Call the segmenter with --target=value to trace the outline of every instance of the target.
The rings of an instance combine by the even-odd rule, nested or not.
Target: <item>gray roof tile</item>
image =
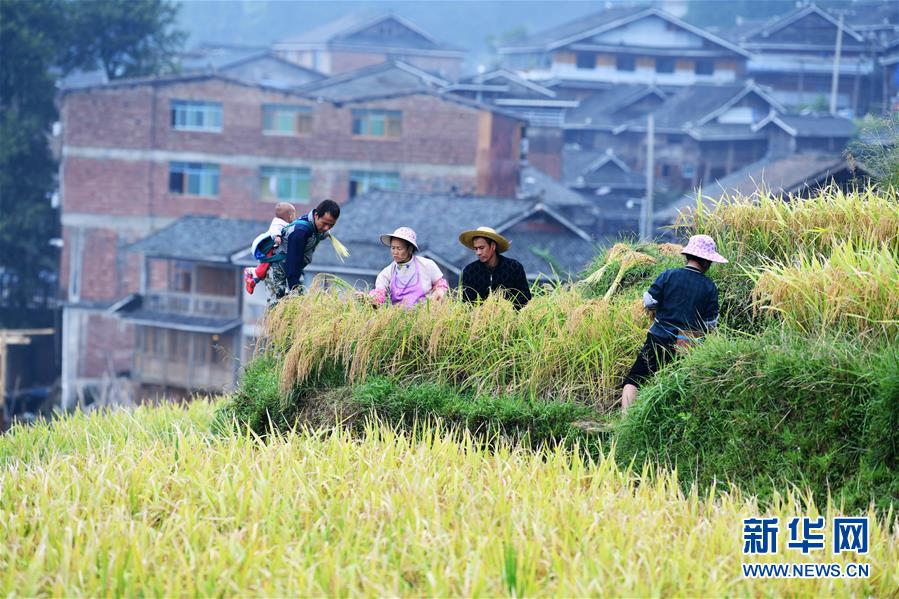
[[[128,251],[140,252],[153,257],[227,263],[233,254],[249,247],[256,236],[268,229],[268,223],[264,222],[189,215],[182,217],[160,230],[130,245]]]

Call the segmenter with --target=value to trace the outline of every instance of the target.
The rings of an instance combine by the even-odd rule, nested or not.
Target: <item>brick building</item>
[[[286,199],[303,211],[325,196],[342,202],[354,194],[377,188],[415,189],[423,192],[455,189],[502,197],[514,196],[518,178],[521,120],[496,108],[422,89],[342,102],[242,82],[216,74],[130,80],[62,92],[61,99],[61,141],[60,192],[64,246],[60,274],[63,308],[63,405],[70,406],[80,393],[108,375],[131,373],[135,367],[134,351],[138,344],[157,343],[156,338],[113,311],[135,301],[131,294],[168,293],[166,299],[141,299],[153,305],[153,312],[167,316],[154,328],[206,336],[188,342],[203,356],[213,356],[208,347],[221,344],[223,332],[202,320],[209,317],[239,320],[244,310],[235,269],[220,269],[215,229],[198,233],[196,254],[173,259],[147,261],[140,251],[126,251],[137,242],[186,215],[212,216],[264,224],[272,217],[273,202]],[[166,340],[179,348],[184,340],[176,335]],[[238,341],[225,349],[239,357]]]

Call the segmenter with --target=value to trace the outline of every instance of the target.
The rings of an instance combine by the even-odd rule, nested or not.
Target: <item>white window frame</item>
[[[172,99],[171,104],[171,126],[174,130],[183,131],[208,132],[222,132],[223,111],[222,103],[218,102],[183,100]],[[191,117],[195,117],[198,123],[194,123]]]

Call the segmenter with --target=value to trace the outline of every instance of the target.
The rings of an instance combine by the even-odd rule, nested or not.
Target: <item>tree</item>
[[[59,234],[59,218],[49,199],[56,187],[57,166],[49,147],[51,129],[58,116],[55,103],[57,78],[76,68],[88,69],[101,66],[110,78],[150,74],[169,68],[185,34],[172,29],[178,8],[166,0],[114,0],[92,1],[54,0],[0,0],[0,309],[0,326],[19,326],[31,324],[23,317],[29,310],[47,308],[53,298],[58,260],[57,253],[50,241]]]
[[[68,0],[66,4],[71,42],[63,61],[66,68],[80,68],[84,70],[102,69],[110,80],[125,77],[132,77],[173,72],[176,67],[174,57],[186,41],[187,33],[175,29],[179,6],[167,0],[108,0],[96,1]]]
[[[48,135],[57,115],[54,100],[56,91],[55,80],[48,71],[58,55],[64,24],[59,0],[1,0],[0,5],[0,93],[0,275],[2,282],[0,303],[6,309],[0,319],[11,320],[17,315],[20,319],[27,308],[42,308],[53,294],[46,274],[56,271],[56,259],[49,241],[58,231],[57,217],[50,203],[50,196],[55,186],[56,167],[48,146]]]

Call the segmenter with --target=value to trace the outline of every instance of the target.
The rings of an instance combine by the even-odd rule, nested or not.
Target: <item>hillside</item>
[[[709,271],[722,297],[719,329],[650,379],[625,417],[617,411],[618,389],[650,322],[639,298],[658,273],[683,263],[678,244],[618,244],[600,253],[578,282],[556,288],[534,286],[535,299],[519,313],[499,297],[474,307],[453,301],[407,309],[376,308],[354,299],[337,280],[320,280],[306,296],[284,299],[266,318],[266,337],[231,397],[109,413],[77,414],[0,436],[0,590],[3,594],[104,595],[689,595],[889,596],[899,585],[899,303],[899,204],[896,191],[871,189],[846,194],[831,189],[803,202],[762,195],[731,199],[684,215],[675,232],[711,234],[730,263]],[[870,517],[870,551],[863,555],[781,550],[777,556],[745,556],[742,551],[743,518],[778,516],[785,545],[787,520],[800,516],[834,518],[841,514]],[[751,580],[741,576],[741,563],[869,563],[871,576],[859,579]]]

